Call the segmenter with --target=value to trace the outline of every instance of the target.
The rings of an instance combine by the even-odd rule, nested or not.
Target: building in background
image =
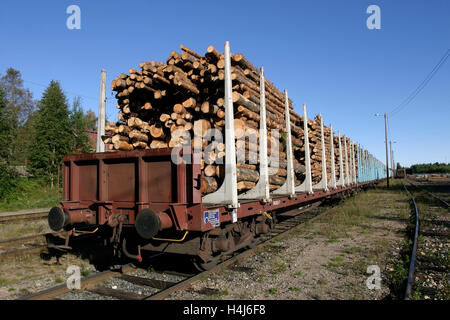
[[[92,150],[96,151],[97,137],[97,131],[93,130],[86,129],[86,131],[89,135],[89,137],[91,145]],[[107,144],[105,147],[105,151],[110,151],[113,149],[113,145],[111,144]]]

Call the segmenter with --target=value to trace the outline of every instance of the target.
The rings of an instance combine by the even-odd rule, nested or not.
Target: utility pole
[[[397,168],[395,161],[394,154],[394,150],[392,150],[392,154],[391,157],[393,165],[392,164],[393,171],[393,175],[396,176],[396,172]]]
[[[391,161],[390,161],[392,173],[393,173],[393,168],[394,168],[393,164],[393,160],[392,141],[389,141],[390,155],[390,157]]]
[[[390,153],[391,163],[391,167],[393,178],[396,174],[396,166],[394,158],[394,150],[392,148],[392,144],[398,143],[395,141],[389,141],[390,145]]]
[[[98,118],[97,133],[97,137],[96,152],[104,152],[105,150],[105,146],[101,137],[105,134],[105,113],[106,91],[106,71],[102,69],[101,71],[100,92],[99,101]]]
[[[397,175],[397,164],[395,163],[394,150],[392,150],[392,162],[393,164],[392,169],[394,169],[394,174]]]
[[[388,139],[387,118],[387,113],[384,114],[385,122],[385,136],[386,154],[386,163],[387,181],[387,188],[389,188],[389,164],[388,147]]]
[[[387,125],[388,121],[387,117],[387,113],[384,114],[385,124],[385,136],[386,154],[386,172],[387,184],[387,188],[389,188],[389,159],[388,140],[388,129]],[[380,116],[382,115],[377,113],[375,116]]]

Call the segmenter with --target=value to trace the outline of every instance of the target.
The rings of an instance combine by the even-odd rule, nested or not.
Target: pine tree
[[[97,129],[97,118],[95,114],[92,110],[88,110],[85,115],[84,118],[85,119],[88,130],[96,131]]]
[[[9,159],[12,164],[21,165],[25,162],[26,156],[27,143],[29,140],[29,127],[32,116],[35,109],[35,102],[30,91],[24,87],[20,72],[12,68],[8,68],[5,75],[0,78],[0,84],[3,88],[6,100],[6,107],[10,123],[9,123],[13,131],[8,132],[12,135],[8,139],[8,146],[10,154]]]
[[[57,172],[57,166],[61,161],[63,156],[70,153],[73,139],[73,133],[70,125],[69,112],[66,98],[60,87],[58,82],[52,81],[49,86],[45,91],[41,100],[38,105],[38,110],[35,118],[33,122],[33,128],[32,139],[29,145],[28,151],[29,167],[30,171],[34,176],[44,178],[53,184],[55,180]]]
[[[8,103],[2,86],[0,84],[0,200],[13,188],[14,184],[13,178],[15,177],[14,171],[10,169],[11,149],[11,140],[13,136],[14,132],[13,116],[11,110],[7,106]]]
[[[8,108],[8,104],[5,92],[2,86],[0,84],[0,161],[9,164],[12,156],[12,151],[11,142],[14,137],[15,130],[16,124],[15,118],[13,112]]]
[[[0,82],[4,89],[7,101],[7,106],[16,114],[17,118],[18,125],[21,126],[27,121],[28,117],[32,114],[34,110],[35,104],[33,100],[31,92],[23,87],[23,82],[20,71],[16,70],[12,68],[8,68],[5,75],[0,78]]]
[[[71,147],[71,152],[78,152],[87,153],[93,151],[90,139],[87,130],[91,124],[88,121],[81,107],[81,101],[80,97],[76,97],[73,104],[73,107],[70,114],[70,125],[72,129],[73,133],[73,141]]]

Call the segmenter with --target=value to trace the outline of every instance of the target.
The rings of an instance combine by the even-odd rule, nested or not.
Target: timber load
[[[112,145],[115,150],[129,151],[139,149],[170,148],[190,144],[202,152],[201,168],[203,172],[201,190],[203,195],[216,191],[220,186],[224,178],[225,148],[225,103],[224,96],[225,62],[224,55],[211,45],[203,55],[181,45],[180,52],[172,51],[165,62],[148,61],[140,63],[138,68],[132,68],[116,77],[111,84],[111,90],[117,93],[118,122],[107,122],[105,129],[104,143]],[[260,72],[243,54],[237,53],[231,56],[232,97],[234,112],[234,124],[237,161],[237,187],[239,193],[252,189],[259,179]],[[285,107],[285,95],[274,86],[269,80],[265,79],[266,113],[267,120],[270,191],[276,190],[285,183],[287,173]],[[292,101],[289,99],[295,184],[299,186],[304,179],[305,168],[303,164],[305,158],[303,117],[294,112]],[[321,134],[320,117],[316,116],[315,120],[307,120],[310,146],[312,178],[314,183],[320,181],[322,173]],[[327,177],[331,175],[330,162],[331,129],[324,127],[327,168]]]

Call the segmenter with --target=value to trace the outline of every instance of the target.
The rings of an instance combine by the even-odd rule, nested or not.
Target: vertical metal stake
[[[355,184],[357,183],[356,176],[356,167],[355,150],[355,145],[352,141],[351,144],[351,148],[352,166],[352,183]]]
[[[346,140],[347,140],[345,136],[344,137],[344,144],[345,162],[345,183],[346,185],[350,185],[350,180],[349,173],[350,175],[349,169],[349,165],[348,152]]]
[[[336,187],[336,179],[335,164],[334,145],[334,135],[332,126],[330,123],[330,133],[331,131],[330,138],[330,149],[331,173],[331,177],[329,182],[330,188],[335,189]]]
[[[325,147],[324,133],[323,126],[323,120],[321,115],[320,114],[321,122],[321,153],[322,159],[321,164],[322,162],[322,177],[320,182],[312,187],[314,191],[314,189],[316,189],[323,190],[327,192],[328,191],[327,182],[326,158]]]
[[[343,156],[341,140],[340,132],[338,130],[338,137],[339,155],[339,179],[337,183],[337,186],[342,187],[346,186],[345,185],[344,169],[343,164]]]
[[[254,188],[238,196],[239,199],[259,199],[267,203],[270,199],[269,175],[268,172],[268,158],[267,135],[266,112],[265,95],[265,91],[264,70],[261,66],[260,75],[260,113],[259,136],[259,143],[260,141],[259,150],[259,170],[260,168],[259,176],[259,180]]]
[[[106,71],[102,69],[101,71],[100,92],[99,99],[98,120],[97,129],[97,133],[96,152],[105,152],[105,145],[101,137],[105,135],[105,118],[106,86]]]
[[[273,194],[284,195],[295,196],[294,170],[293,165],[293,156],[292,143],[291,132],[290,115],[288,95],[287,90],[285,90],[285,111],[286,133],[286,146],[287,168],[287,175],[286,180],[283,186],[273,192]]]
[[[308,120],[306,110],[306,104],[303,104],[303,112],[304,134],[305,156],[305,179],[303,183],[295,188],[296,193],[297,192],[305,192],[311,194],[313,193],[312,186],[311,168],[310,155],[309,143],[308,130],[307,122]]]
[[[209,204],[226,204],[233,209],[233,223],[237,221],[237,216],[235,208],[239,207],[237,191],[236,155],[234,129],[234,114],[232,96],[231,66],[230,57],[230,46],[228,40],[225,44],[224,56],[225,58],[225,150],[226,154],[225,159],[225,178],[220,188],[215,192],[207,195],[203,197],[202,202]]]

